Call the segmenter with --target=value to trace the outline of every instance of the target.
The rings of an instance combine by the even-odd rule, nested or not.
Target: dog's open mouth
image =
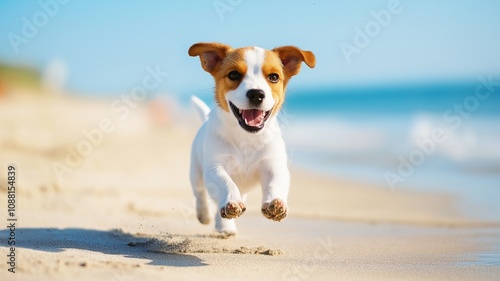
[[[263,128],[265,124],[271,113],[271,110],[267,111],[256,109],[240,109],[233,104],[234,103],[229,102],[232,111],[235,116],[238,120],[240,126],[244,129],[249,132],[257,132]]]

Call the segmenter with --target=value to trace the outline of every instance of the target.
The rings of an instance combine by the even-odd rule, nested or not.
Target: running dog
[[[315,57],[312,52],[302,50],[294,46],[284,46],[268,50],[258,47],[247,47],[234,49],[227,45],[219,43],[198,43],[191,46],[188,52],[189,56],[199,56],[202,68],[213,76],[215,83],[215,99],[217,106],[213,111],[198,98],[192,96],[192,102],[205,122],[199,130],[192,145],[190,179],[196,199],[197,217],[202,224],[210,223],[213,212],[209,198],[213,199],[218,208],[215,217],[217,232],[233,235],[238,231],[234,220],[245,212],[245,194],[260,184],[262,188],[262,214],[270,220],[281,221],[286,217],[288,212],[287,199],[290,183],[290,175],[287,165],[287,158],[285,146],[277,120],[277,115],[284,102],[286,86],[291,77],[299,73],[303,62],[312,69],[315,65]]]

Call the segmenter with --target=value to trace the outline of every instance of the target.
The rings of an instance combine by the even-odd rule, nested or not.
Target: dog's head
[[[312,69],[315,65],[315,57],[312,52],[302,50],[293,46],[285,46],[276,48],[272,50],[267,50],[257,47],[249,47],[234,49],[227,45],[219,43],[198,43],[191,46],[188,52],[189,56],[199,56],[203,69],[211,74],[215,80],[215,99],[218,106],[224,111],[235,116],[235,120],[244,130],[254,133],[264,128],[267,119],[278,112],[284,101],[286,85],[291,77],[299,73],[303,61]]]

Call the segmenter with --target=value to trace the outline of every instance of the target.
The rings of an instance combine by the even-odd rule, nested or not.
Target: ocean
[[[396,192],[400,189],[410,189],[451,193],[460,199],[463,212],[474,219],[500,221],[500,85],[488,84],[485,77],[477,81],[457,83],[433,83],[379,86],[328,87],[316,89],[289,90],[280,118],[292,165],[343,178],[384,186]]]

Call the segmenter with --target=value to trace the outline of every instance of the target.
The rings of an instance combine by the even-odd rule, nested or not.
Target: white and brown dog
[[[190,47],[188,54],[192,56],[199,56],[203,69],[211,74],[215,80],[215,99],[217,106],[215,110],[210,111],[206,104],[194,96],[192,100],[205,122],[196,135],[192,148],[190,178],[196,199],[197,215],[200,222],[204,224],[210,223],[212,214],[208,197],[212,198],[217,206],[216,229],[220,233],[235,234],[237,230],[233,219],[239,217],[246,209],[244,202],[245,194],[260,183],[262,187],[262,213],[267,218],[278,222],[286,217],[288,212],[287,199],[290,183],[285,146],[276,117],[284,101],[286,85],[291,77],[299,73],[303,61],[312,69],[315,65],[315,58],[312,52],[302,50],[293,46],[285,46],[267,50],[257,47],[248,47],[235,49],[220,43],[197,43]]]

